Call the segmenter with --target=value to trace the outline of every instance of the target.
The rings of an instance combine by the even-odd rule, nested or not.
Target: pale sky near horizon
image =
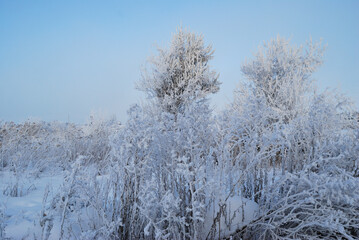
[[[150,55],[156,53],[156,46],[168,46],[172,35],[180,25],[204,36],[206,43],[212,44],[216,54],[210,65],[220,74],[221,90],[210,99],[215,110],[220,110],[232,100],[233,91],[242,78],[239,65],[254,54],[260,44],[279,35],[286,38],[290,38],[293,44],[302,44],[311,37],[316,42],[322,38],[327,47],[323,65],[314,76],[317,80],[319,89],[340,87],[340,91],[352,98],[358,109],[359,103],[359,1],[307,0],[303,1],[133,1],[21,1],[0,0],[0,120],[20,122],[29,118],[50,121],[54,120],[81,123],[87,120],[91,112],[98,112],[107,115],[116,115],[122,122],[126,120],[126,112],[130,105],[144,101],[146,96],[135,89],[135,83],[140,77],[140,70]]]

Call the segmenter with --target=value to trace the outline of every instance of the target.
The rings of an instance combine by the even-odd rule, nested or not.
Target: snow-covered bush
[[[171,114],[163,113],[158,120],[159,124],[154,125],[158,130],[152,131],[154,134],[149,150],[149,154],[144,160],[142,167],[148,173],[145,175],[144,188],[139,188],[140,199],[139,206],[147,221],[146,229],[149,236],[156,237],[182,238],[186,237],[193,238],[198,238],[204,234],[203,229],[203,224],[207,207],[213,190],[210,179],[215,175],[215,161],[213,153],[214,139],[213,130],[213,126],[210,121],[210,114],[207,103],[196,103],[192,106],[188,106],[187,110],[182,114],[177,114],[177,119]]]
[[[116,211],[115,204],[119,203],[116,198],[116,193],[112,192],[115,188],[111,188],[111,184],[108,180],[110,176],[99,176],[98,171],[98,165],[94,164],[91,165],[87,164],[86,157],[80,155],[71,166],[71,170],[65,171],[65,177],[62,185],[56,195],[49,196],[49,191],[48,186],[45,190],[43,201],[43,205],[40,216],[40,225],[42,229],[42,239],[47,239],[56,236],[60,239],[117,239],[117,227],[121,225],[120,217],[116,222],[112,217],[119,215],[111,212]],[[118,170],[114,168],[114,173]]]
[[[79,155],[86,156],[89,163],[99,163],[108,157],[110,149],[110,135],[115,133],[119,130],[120,126],[113,118],[108,120],[92,117],[90,121],[87,125],[77,125],[68,123],[64,124],[55,122],[48,123],[44,122],[32,122],[28,121],[23,123],[17,124],[10,122],[6,122],[0,125],[1,138],[0,141],[0,168],[8,168],[17,171],[32,171],[36,174],[43,171],[50,166],[67,167],[69,162],[74,162]]]
[[[65,186],[67,194],[58,204],[63,213],[62,229],[68,229],[62,234],[81,236],[85,238],[152,239],[170,238],[174,239],[193,238],[203,238],[205,234],[203,226],[207,212],[216,184],[213,180],[216,173],[216,154],[214,153],[216,132],[209,105],[205,97],[209,94],[218,90],[217,74],[209,70],[208,62],[212,57],[211,48],[204,46],[202,37],[180,30],[173,38],[171,49],[160,50],[160,55],[155,59],[152,72],[144,77],[138,87],[154,98],[142,107],[134,106],[129,111],[129,118],[125,126],[116,133],[106,125],[89,124],[84,128],[86,145],[93,150],[93,154],[81,153],[85,158]],[[96,154],[101,156],[103,169],[99,175],[96,167],[90,168],[91,163],[98,161]],[[109,137],[110,141],[101,142],[104,136]],[[86,132],[90,138],[86,139]],[[95,136],[92,142],[91,136]]]
[[[13,122],[3,124],[1,128],[2,135],[1,154],[1,167],[17,171],[23,171],[27,169],[28,171],[41,172],[51,165],[52,167],[61,165],[66,160],[67,145],[68,139],[66,136],[68,132],[68,125],[59,123],[32,122],[28,121],[20,124],[11,123]]]
[[[291,238],[310,239],[316,236],[329,237],[356,237],[357,217],[358,207],[354,200],[358,198],[357,191],[352,191],[358,183],[354,176],[358,165],[358,144],[356,131],[359,123],[352,117],[354,112],[349,101],[340,95],[327,91],[321,94],[316,94],[311,74],[321,63],[323,49],[318,45],[310,43],[303,54],[303,48],[291,47],[288,41],[278,38],[267,45],[256,55],[255,60],[245,63],[242,67],[242,71],[247,81],[237,90],[233,104],[222,116],[221,127],[222,138],[228,165],[233,166],[232,170],[228,167],[231,176],[227,185],[240,195],[252,199],[259,204],[259,218],[243,228],[241,237],[259,239],[284,239]],[[337,202],[330,197],[328,205],[326,196],[329,192],[341,195]],[[322,171],[307,170],[316,163]],[[336,220],[332,218],[337,214],[341,214]],[[325,223],[331,226],[324,227]],[[338,169],[331,173],[334,168]]]
[[[146,106],[131,108],[130,117],[123,133],[120,149],[122,160],[127,164],[124,168],[127,177],[126,182],[132,185],[125,194],[134,205],[123,219],[134,219],[138,221],[135,227],[128,228],[126,237],[151,238],[170,238],[174,239],[191,238],[198,238],[203,235],[203,224],[211,190],[208,180],[214,172],[215,161],[213,151],[214,143],[214,126],[206,96],[217,91],[219,86],[217,74],[209,68],[208,62],[212,57],[212,49],[204,45],[203,38],[192,33],[186,32],[181,29],[173,36],[172,44],[169,49],[159,49],[159,55],[153,58],[151,71],[143,73],[143,78],[139,83],[138,88],[146,92],[151,100]],[[124,226],[136,223],[132,221]]]
[[[351,175],[344,169],[341,168],[342,163],[349,160],[340,156],[335,158],[320,159],[307,166],[304,170],[298,173],[287,173],[283,176],[266,190],[265,200],[261,206],[260,218],[248,224],[241,233],[244,239],[250,238],[263,239],[312,239],[316,238],[335,239],[355,239],[359,238],[359,191],[358,187],[359,182],[359,178]]]
[[[278,37],[267,44],[256,54],[254,59],[243,64],[241,69],[246,81],[237,90],[233,103],[225,113],[222,126],[224,138],[227,142],[230,161],[236,171],[245,173],[246,179],[241,181],[242,194],[247,197],[254,198],[258,203],[260,195],[255,195],[274,179],[279,171],[282,175],[286,171],[292,172],[294,167],[301,168],[310,154],[308,145],[312,139],[307,137],[307,121],[310,103],[314,93],[311,75],[321,63],[323,48],[318,44],[309,43],[306,49],[290,46],[288,41]],[[241,174],[236,175],[242,179]]]
[[[86,164],[98,164],[99,170],[107,165],[107,161],[110,157],[111,147],[111,139],[112,135],[116,135],[121,127],[120,123],[116,121],[116,118],[114,117],[106,119],[101,117],[102,116],[92,114],[87,124],[81,126],[82,133],[81,138],[77,140],[79,146],[74,150],[78,156],[86,156]]]
[[[97,188],[93,185],[89,188],[99,190],[93,191],[76,191],[95,193],[92,197],[83,197],[79,199],[96,199],[96,195],[101,195],[97,202],[89,204],[94,208],[106,210],[101,216],[111,216],[119,221],[117,225],[101,225],[98,229],[103,229],[107,233],[112,232],[113,236],[121,239],[158,238],[171,238],[180,239],[184,237],[191,238],[195,236],[199,238],[204,235],[203,224],[206,214],[206,208],[209,204],[209,197],[213,191],[211,177],[213,177],[215,160],[213,155],[214,137],[208,103],[201,101],[187,107],[185,113],[178,113],[176,120],[173,114],[165,112],[153,104],[145,107],[133,106],[129,112],[129,120],[118,136],[112,139],[112,149],[111,154],[112,166],[104,172],[104,183]],[[96,177],[83,182],[94,185]],[[117,205],[117,211],[104,207]],[[106,219],[107,222],[113,223],[112,219]],[[88,170],[82,175],[89,175]],[[104,194],[103,190],[112,194]]]

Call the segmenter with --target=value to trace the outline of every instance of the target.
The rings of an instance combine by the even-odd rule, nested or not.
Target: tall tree
[[[279,37],[272,40],[268,43],[263,45],[255,56],[254,59],[246,62],[242,65],[241,70],[246,80],[251,84],[254,95],[258,97],[264,97],[267,106],[284,117],[286,121],[295,117],[306,99],[308,93],[313,91],[311,74],[322,64],[322,58],[324,50],[320,43],[314,44],[310,40],[304,50],[303,46],[298,47],[290,45],[290,41]]]
[[[185,106],[192,102],[206,97],[208,94],[218,92],[220,83],[218,80],[219,75],[209,67],[209,62],[213,57],[213,51],[211,46],[206,46],[202,35],[197,35],[193,33],[184,31],[181,27],[172,38],[171,46],[167,49],[158,48],[158,55],[151,58],[150,62],[151,68],[143,71],[142,78],[138,85],[138,89],[146,92],[149,97],[155,97],[164,110],[173,114],[184,111]]]
[[[132,184],[128,190],[129,201],[134,202],[124,216],[128,219],[128,229],[134,229],[131,224],[135,219],[143,224],[134,232],[131,230],[127,231],[124,226],[123,237],[140,237],[141,234],[149,238],[166,239],[198,239],[203,233],[203,224],[206,212],[207,200],[211,190],[207,180],[214,164],[213,155],[213,150],[215,131],[213,127],[212,113],[206,96],[219,90],[218,74],[209,67],[209,60],[213,58],[213,49],[209,46],[205,46],[202,36],[179,29],[173,37],[171,45],[168,49],[159,49],[159,54],[150,60],[151,68],[144,71],[141,79],[138,84],[138,88],[146,92],[149,98],[153,100],[141,107],[131,108],[129,119],[125,128],[121,151],[121,155],[126,161],[125,169],[127,182]]]
[[[286,170],[292,171],[296,168],[301,168],[310,153],[309,148],[310,137],[306,133],[307,126],[302,125],[307,119],[311,101],[314,97],[313,81],[310,75],[321,65],[324,48],[319,44],[313,44],[310,40],[306,48],[293,46],[288,40],[279,37],[264,44],[254,56],[254,58],[247,61],[240,67],[245,80],[236,93],[234,101],[227,112],[227,116],[223,124],[231,158],[231,163],[237,171],[248,172],[239,176],[247,183],[243,185],[242,193],[247,197],[253,197],[258,202],[260,198],[260,190],[268,183],[270,175],[275,176],[277,168],[281,167],[282,173]],[[242,178],[247,174],[248,178]],[[274,173],[269,173],[271,169]]]

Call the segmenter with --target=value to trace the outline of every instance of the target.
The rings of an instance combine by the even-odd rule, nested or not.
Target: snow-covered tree
[[[148,96],[157,98],[159,104],[168,112],[172,113],[183,112],[186,105],[196,100],[204,98],[209,94],[217,92],[219,88],[218,74],[210,68],[209,62],[213,57],[213,51],[211,46],[206,46],[204,42],[203,36],[188,32],[180,28],[173,37],[171,45],[168,49],[158,49],[158,55],[151,58],[150,62],[151,68],[143,71],[142,78],[138,85],[138,89],[146,92]]]
[[[280,166],[282,171],[293,168],[295,160],[294,152],[302,152],[304,141],[310,141],[301,134],[297,135],[293,131],[297,131],[308,112],[311,100],[314,94],[313,80],[310,76],[322,62],[323,49],[320,44],[309,42],[307,48],[291,46],[288,40],[278,37],[263,46],[255,56],[253,60],[249,60],[242,65],[241,70],[245,79],[236,92],[234,101],[226,112],[223,124],[224,134],[228,135],[227,140],[232,164],[242,172],[250,166],[256,169],[248,175],[247,183],[243,186],[247,195],[253,197],[263,186],[268,180],[268,172],[262,170],[271,167],[274,171]],[[293,136],[299,136],[294,140]],[[301,156],[302,161],[305,156]]]
[[[356,132],[358,125],[352,117],[354,112],[349,101],[345,98],[328,91],[317,95],[311,75],[322,62],[323,48],[318,44],[309,43],[306,49],[289,46],[289,41],[278,38],[265,45],[256,55],[254,60],[246,62],[241,68],[246,81],[237,91],[232,105],[225,112],[222,130],[230,157],[228,163],[240,172],[232,182],[237,183],[237,190],[243,195],[254,199],[259,205],[258,219],[246,225],[238,236],[245,239],[252,237],[256,239],[311,239],[316,237],[356,239],[358,235],[358,206],[355,200],[359,194],[354,188],[358,181],[355,174],[358,166]]]
[[[180,29],[173,37],[170,49],[159,49],[159,55],[151,60],[152,68],[149,72],[144,72],[143,77],[137,87],[146,92],[152,100],[141,107],[137,106],[130,111],[130,118],[125,128],[121,152],[126,164],[125,168],[130,182],[133,186],[130,195],[135,207],[132,213],[138,214],[136,219],[147,224],[143,227],[137,230],[137,237],[143,236],[151,238],[169,238],[173,239],[192,238],[200,238],[202,231],[207,201],[206,194],[210,193],[209,185],[207,180],[215,162],[213,153],[214,141],[214,134],[212,114],[207,98],[209,94],[217,92],[219,88],[218,75],[210,69],[209,62],[213,55],[211,47],[204,45],[203,37]]]
[[[246,62],[242,65],[241,70],[245,78],[249,84],[245,87],[252,91],[255,96],[264,98],[268,106],[274,111],[281,115],[284,121],[288,121],[301,113],[302,105],[307,103],[308,93],[313,93],[313,80],[311,77],[312,73],[322,64],[322,58],[324,49],[319,42],[315,44],[309,41],[306,48],[302,46],[298,47],[291,45],[289,41],[279,37],[272,40],[268,43],[263,45],[253,59]]]

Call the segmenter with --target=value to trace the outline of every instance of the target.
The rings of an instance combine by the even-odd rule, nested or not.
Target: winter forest
[[[324,43],[309,41],[298,46],[279,36],[262,44],[256,53],[241,64],[242,77],[231,102],[222,112],[214,113],[208,99],[221,89],[220,75],[211,64],[215,48],[206,44],[202,35],[179,28],[167,47],[159,48],[143,70],[136,88],[146,94],[147,98],[142,104],[134,104],[128,111],[127,123],[120,123],[114,118],[107,119],[94,115],[85,124],[33,121],[18,123],[0,121],[0,239],[349,239],[359,239],[359,115],[351,100],[334,90],[318,91],[312,75],[323,63]]]

